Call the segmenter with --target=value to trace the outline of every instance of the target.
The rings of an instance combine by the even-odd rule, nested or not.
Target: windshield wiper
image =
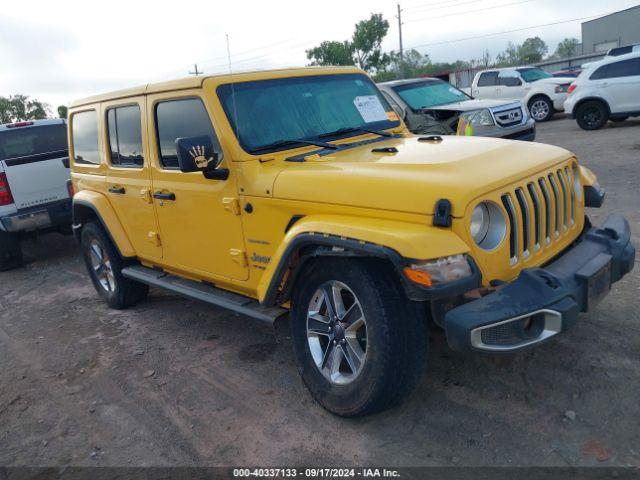
[[[380,136],[387,137],[391,137],[392,135],[386,132],[368,128],[364,127],[344,127],[334,131],[325,133],[318,136],[318,138],[324,138],[348,133],[361,132],[376,134]]]
[[[278,140],[273,142],[269,144],[260,146],[249,151],[251,154],[262,152],[266,150],[277,149],[277,148],[290,146],[302,144],[307,145],[313,145],[333,150],[338,149],[338,146],[318,140],[313,140],[296,139],[292,140]]]

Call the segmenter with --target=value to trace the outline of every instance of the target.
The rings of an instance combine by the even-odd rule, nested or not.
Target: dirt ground
[[[328,414],[310,398],[295,369],[288,324],[284,322],[275,329],[231,313],[153,289],[146,302],[126,311],[111,311],[100,301],[88,279],[73,238],[52,235],[26,247],[27,267],[0,275],[0,465],[99,465],[103,466],[252,465],[392,465],[396,466],[473,465],[605,466],[640,465],[640,267],[623,279],[594,311],[581,317],[574,330],[532,351],[502,360],[450,352],[442,333],[431,335],[428,367],[417,390],[402,407],[363,419],[345,420]],[[596,222],[615,210],[630,219],[635,244],[640,246],[640,120],[630,121],[594,132],[581,131],[573,121],[561,118],[538,126],[538,140],[574,150],[583,163],[594,170],[608,193],[603,209],[591,212]]]

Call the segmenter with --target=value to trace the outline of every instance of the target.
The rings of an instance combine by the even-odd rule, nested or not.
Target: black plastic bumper
[[[601,227],[585,230],[574,246],[543,268],[524,269],[515,281],[484,297],[450,310],[445,317],[445,327],[448,344],[455,350],[469,350],[495,352],[513,352],[535,345],[567,329],[575,323],[579,312],[585,312],[609,292],[611,284],[617,281],[634,267],[635,249],[630,240],[629,224],[621,215],[611,215]]]
[[[4,230],[11,232],[19,232],[28,231],[45,230],[62,226],[71,225],[72,219],[71,199],[59,200],[46,204],[31,207],[20,210],[16,213],[0,218]]]

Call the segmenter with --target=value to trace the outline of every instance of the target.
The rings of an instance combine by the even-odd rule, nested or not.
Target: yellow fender
[[[364,251],[388,252],[398,258],[424,260],[469,252],[469,248],[458,236],[449,229],[438,228],[431,225],[410,223],[397,221],[335,215],[313,215],[300,219],[286,234],[261,278],[257,288],[258,299],[262,302],[279,287],[286,269],[288,259],[297,249],[297,240],[304,238],[307,243],[315,243],[308,235],[312,234],[319,244],[342,246],[349,240],[356,250],[360,248]]]
[[[592,186],[597,183],[597,178],[595,174],[588,168],[582,165],[579,165],[579,170],[581,181],[584,186]]]
[[[123,257],[135,257],[136,253],[124,229],[111,205],[105,195],[91,190],[81,190],[74,195],[73,199],[74,229],[77,229],[84,223],[83,216],[78,213],[83,207],[90,208],[96,215],[112,240]]]

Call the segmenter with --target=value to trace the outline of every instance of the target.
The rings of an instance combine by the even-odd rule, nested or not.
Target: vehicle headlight
[[[565,93],[567,92],[570,85],[568,82],[567,84],[557,85],[555,88],[555,93]]]
[[[506,220],[501,210],[495,203],[489,202],[481,202],[473,210],[470,223],[470,232],[473,239],[478,246],[485,250],[491,250],[496,248],[502,241],[506,234]]]
[[[572,166],[574,188],[577,200],[580,200],[582,196],[582,187],[580,179],[580,173],[577,163]]]
[[[412,282],[420,284],[427,287],[431,287],[458,280],[472,275],[472,271],[466,256],[461,254],[457,254],[410,265],[404,268],[404,273]]]
[[[491,112],[487,109],[484,109],[469,113],[469,121],[471,125],[478,126],[494,126],[495,124]]]

